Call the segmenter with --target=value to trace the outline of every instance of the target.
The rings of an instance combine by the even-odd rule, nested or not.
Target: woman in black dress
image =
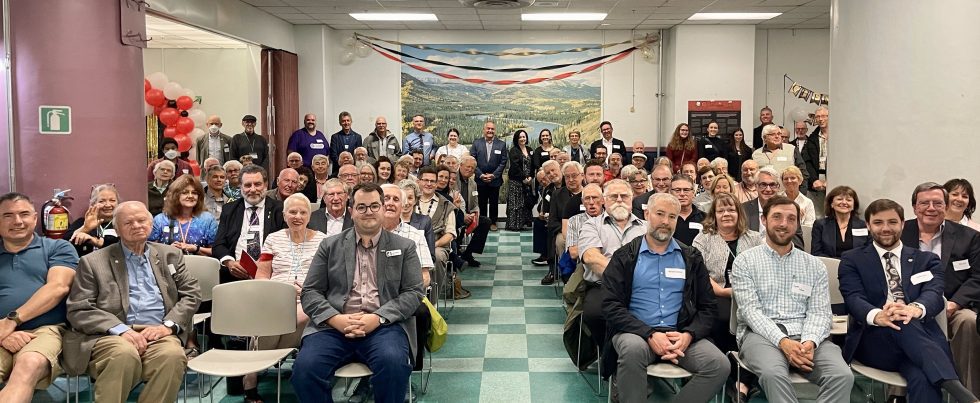
[[[531,190],[533,176],[531,166],[530,152],[527,146],[528,138],[527,132],[522,129],[515,132],[513,139],[513,145],[509,153],[509,159],[510,167],[508,171],[507,212],[506,229],[512,231],[520,231],[530,220],[530,207],[527,203]]]
[[[730,142],[731,148],[728,158],[728,167],[729,175],[733,177],[736,181],[741,182],[741,166],[743,162],[749,159],[752,159],[752,150],[745,141],[744,137],[744,133],[742,129],[738,127],[731,135],[732,138]]]

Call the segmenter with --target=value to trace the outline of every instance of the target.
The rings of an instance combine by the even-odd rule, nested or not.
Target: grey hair
[[[154,166],[153,170],[153,174],[156,175],[158,171],[161,167],[169,167],[175,174],[176,172],[176,167],[174,163],[168,160],[161,160]]]
[[[398,190],[401,194],[402,199],[403,199],[407,198],[405,189],[402,188],[397,185],[390,183],[385,183],[380,185],[380,186],[382,190],[389,189],[393,189]]]
[[[409,179],[402,179],[398,184],[399,188],[406,192],[406,198],[407,196],[407,192],[411,191],[415,197],[416,203],[418,202],[419,196],[421,192],[419,187],[417,183],[413,180]]]
[[[229,161],[224,162],[223,167],[226,171],[233,168],[236,168],[240,170],[243,168],[243,164],[236,160],[229,160]]]
[[[575,161],[568,161],[570,162],[566,162],[561,168],[561,170],[563,173],[570,167],[574,167],[577,171],[579,174],[584,173],[584,167],[579,162]]]
[[[290,204],[295,203],[299,203],[306,207],[307,211],[311,211],[311,202],[308,197],[301,193],[302,192],[297,192],[287,197],[283,202],[283,212],[285,215],[285,211]]]
[[[471,161],[475,163],[476,163],[476,159],[472,155],[466,154],[468,155],[464,155],[460,160],[460,162],[461,164],[465,162]]]
[[[760,167],[756,175],[757,179],[759,174],[760,175],[764,173],[767,174],[771,176],[776,180],[780,180],[781,176],[772,166],[770,166]]]
[[[323,186],[324,190],[329,188],[336,187],[341,187],[346,193],[350,193],[351,189],[349,189],[346,183],[341,180],[337,178],[331,178],[326,181]]]
[[[302,158],[302,156],[300,153],[296,152],[292,152],[287,155],[287,159],[294,156],[294,155],[299,157]],[[319,155],[321,154],[316,154]]]
[[[727,167],[728,163],[728,162],[725,158],[719,157],[714,158],[709,164],[709,166],[713,169],[717,168],[720,164],[725,164]]]
[[[326,155],[320,154],[316,154],[311,160],[311,164],[314,163],[319,160],[326,160],[329,166],[329,159]]]
[[[553,160],[548,160],[542,164],[542,168],[552,165],[559,165],[559,164],[557,161]],[[559,170],[560,170],[561,167],[559,166]]]
[[[214,174],[218,172],[218,171],[225,172],[225,169],[220,165],[216,165],[209,168],[208,168],[205,174],[205,177],[209,180],[212,176]]]
[[[107,183],[94,186],[91,193],[90,197],[90,201],[89,205],[92,206],[97,202],[98,196],[102,191],[110,191],[114,193],[117,201],[121,198],[120,197],[118,190],[114,184]]]
[[[765,126],[764,126],[762,130],[762,135],[765,136],[770,135],[776,133],[780,133],[781,135],[781,130],[778,125],[773,124],[769,124]]]
[[[629,183],[626,181],[622,179],[618,178],[614,178],[614,179],[607,181],[603,186],[603,192],[605,193],[611,185],[621,185],[626,187],[629,189],[630,187]]]
[[[657,202],[662,201],[668,202],[671,206],[675,208],[679,211],[681,209],[681,205],[678,199],[673,195],[669,193],[653,193],[648,201],[648,208],[654,206]]]

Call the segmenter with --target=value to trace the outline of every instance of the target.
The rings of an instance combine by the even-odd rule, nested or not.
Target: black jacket
[[[806,189],[813,190],[812,186],[814,181],[819,179],[819,151],[819,133],[816,133],[807,138],[800,153],[804,164],[806,168],[806,173],[808,177],[806,185]]]
[[[619,248],[612,256],[603,274],[602,287],[602,310],[607,322],[607,339],[605,343],[604,365],[614,364],[618,358],[609,341],[613,335],[625,332],[635,334],[647,339],[655,332],[654,328],[644,323],[629,312],[629,305],[631,300],[633,275],[642,241],[644,237],[640,236]],[[708,272],[701,253],[696,249],[678,241],[685,263],[685,283],[683,295],[683,303],[677,319],[677,331],[692,333],[692,343],[709,335],[717,316],[717,302],[710,283]]]
[[[697,140],[698,156],[706,159],[710,162],[719,157],[728,160],[731,152],[731,146],[727,139],[721,136],[712,137],[704,136]]]
[[[980,307],[980,233],[970,228],[946,219],[941,239],[942,245],[940,258],[945,270],[945,295],[948,300],[955,302],[965,308],[975,308]],[[904,245],[918,249],[919,245],[919,229],[917,219],[913,219],[905,222],[901,238]],[[956,270],[967,265],[967,269]]]
[[[626,151],[625,143],[621,140],[614,137],[612,138],[613,150],[607,150],[607,157],[613,153],[618,153],[624,157],[624,161],[629,161],[625,159],[626,155]],[[592,143],[591,144],[589,149],[590,151],[590,155],[595,156],[595,151],[598,147],[603,146],[601,135],[600,138]]]
[[[523,153],[519,147],[512,147],[508,152],[509,167],[508,170],[508,181],[523,181],[526,177],[524,169],[524,157]],[[529,154],[527,162],[529,169],[532,163],[530,159],[532,150],[528,149]],[[533,175],[536,171],[534,169],[530,169],[530,173]]]
[[[229,203],[223,207],[211,255],[218,260],[225,256],[235,256],[236,248],[245,216],[245,198],[243,197]],[[261,241],[264,243],[266,237],[275,232],[287,227],[284,220],[282,203],[266,196],[263,210],[265,214]],[[227,268],[223,266],[219,270],[221,281],[219,282],[224,283],[237,280],[237,278],[231,275]]]

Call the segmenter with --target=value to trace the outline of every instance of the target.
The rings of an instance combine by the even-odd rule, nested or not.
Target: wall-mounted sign
[[[43,105],[39,107],[39,132],[42,134],[71,134],[71,106],[55,106]]]
[[[719,136],[731,134],[736,129],[740,127],[741,104],[741,100],[726,100],[722,101],[688,101],[688,122],[691,134],[697,136],[707,136],[707,127],[710,121],[714,120],[719,124]]]

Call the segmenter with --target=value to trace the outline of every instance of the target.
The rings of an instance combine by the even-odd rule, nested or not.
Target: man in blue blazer
[[[471,155],[478,161],[476,166],[478,199],[480,207],[481,215],[489,217],[491,221],[491,230],[497,231],[499,191],[503,183],[502,174],[506,166],[508,153],[504,142],[495,138],[495,124],[488,120],[484,126],[484,141],[475,141],[471,148]]]
[[[954,366],[948,342],[935,317],[946,313],[943,298],[945,270],[937,255],[901,244],[904,208],[892,200],[881,199],[873,202],[866,209],[865,216],[873,243],[844,253],[839,268],[840,289],[853,322],[849,327],[843,351],[845,361],[859,360],[864,364],[878,369],[900,372],[907,381],[909,402],[942,402],[942,389],[946,389],[958,401],[974,402],[978,401],[960,382]]]

